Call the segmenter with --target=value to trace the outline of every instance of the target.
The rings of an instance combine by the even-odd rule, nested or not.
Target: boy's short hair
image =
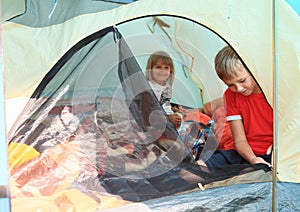
[[[232,48],[228,46],[225,46],[219,51],[215,58],[215,69],[218,76],[221,80],[229,80],[236,76],[236,71],[240,69],[244,66],[238,56]]]

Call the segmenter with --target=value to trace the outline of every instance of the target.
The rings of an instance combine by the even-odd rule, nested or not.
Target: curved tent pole
[[[56,8],[57,4],[57,0],[54,0],[53,8],[52,9],[48,17],[48,19],[50,19],[54,12]]]
[[[273,106],[274,121],[273,128],[274,133],[273,148],[273,159],[272,186],[272,210],[273,212],[277,211],[277,179],[278,157],[278,0],[273,0],[273,18],[272,16],[273,22],[273,36],[272,40],[273,50]]]

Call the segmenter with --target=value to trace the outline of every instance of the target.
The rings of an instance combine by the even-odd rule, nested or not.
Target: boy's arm
[[[232,133],[235,145],[235,147],[238,153],[246,160],[251,164],[262,163],[269,165],[271,165],[270,164],[266,162],[263,158],[259,157],[256,156],[250,146],[247,141],[246,135],[245,134],[243,125],[242,120],[233,120],[235,121],[230,121],[230,126]]]

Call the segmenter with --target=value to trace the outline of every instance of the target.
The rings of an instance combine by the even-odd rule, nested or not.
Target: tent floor
[[[204,186],[200,186],[201,188],[173,195],[145,201],[140,203],[135,203],[123,206],[119,208],[108,209],[103,211],[109,212],[118,209],[126,211],[173,211],[171,212],[182,211],[272,211],[273,192],[272,175],[271,171],[266,173],[262,170],[258,170],[253,172],[216,182],[211,183]],[[276,187],[276,196],[275,201],[277,202],[276,207],[278,211],[300,211],[300,184],[294,183],[277,182]]]

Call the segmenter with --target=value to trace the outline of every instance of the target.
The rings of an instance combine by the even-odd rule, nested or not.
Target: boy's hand
[[[271,164],[267,162],[262,158],[260,157],[256,157],[255,159],[251,161],[251,164],[255,164],[260,163],[268,165],[270,168],[271,166]]]

